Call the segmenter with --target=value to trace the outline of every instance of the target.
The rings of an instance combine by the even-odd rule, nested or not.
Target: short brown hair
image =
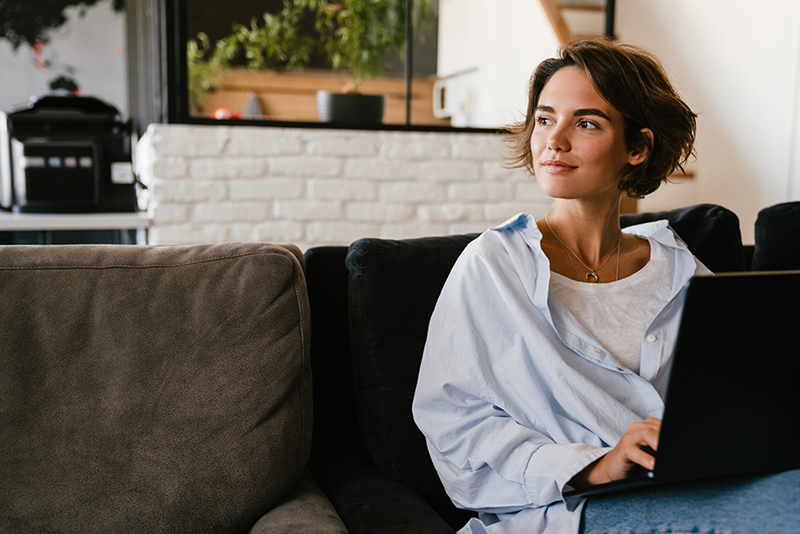
[[[530,144],[535,123],[534,116],[542,90],[551,77],[561,68],[572,66],[581,68],[587,75],[597,93],[622,114],[624,121],[624,137],[628,150],[647,145],[649,150],[646,160],[641,164],[630,168],[619,184],[620,189],[633,198],[641,198],[654,191],[678,168],[683,170],[682,166],[694,152],[696,115],[683,101],[673,88],[660,61],[652,54],[640,48],[603,39],[582,39],[561,47],[558,57],[545,60],[539,64],[530,81],[527,113],[524,121],[508,127],[511,134],[507,139],[510,150],[510,167],[523,167],[533,174],[533,157]],[[654,144],[640,132],[644,128],[649,128],[654,133]]]

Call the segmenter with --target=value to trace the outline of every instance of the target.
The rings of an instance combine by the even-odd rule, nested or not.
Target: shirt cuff
[[[563,445],[549,444],[540,447],[532,456],[525,473],[524,482],[529,499],[538,506],[542,506],[559,501],[564,501],[563,492],[569,488],[568,483],[577,474],[586,467],[612,450],[612,447],[598,447],[586,444],[567,444]]]

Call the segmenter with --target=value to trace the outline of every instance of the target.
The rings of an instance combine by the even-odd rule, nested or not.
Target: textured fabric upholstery
[[[310,316],[302,269],[295,253],[265,243],[181,247],[81,246],[49,247],[0,247],[0,532],[245,532],[275,503],[291,489],[306,464],[312,429],[309,352]]]
[[[469,516],[455,510],[447,497],[430,460],[424,439],[412,420],[411,405],[430,318],[442,287],[453,265],[463,249],[477,234],[402,240],[362,239],[350,246],[346,260],[349,276],[349,321],[359,433],[368,456],[382,474],[413,489],[427,501],[454,527],[461,527]],[[622,216],[623,226],[659,219],[667,219],[680,236],[709,268],[719,271],[742,270],[744,263],[738,219],[732,212],[715,205],[702,205],[664,212]]]
[[[310,248],[305,254],[307,282],[312,314],[313,334],[311,356],[314,379],[314,402],[315,424],[310,466],[314,476],[338,512],[351,534],[374,534],[396,532],[452,533],[453,529],[412,489],[381,474],[368,457],[359,435],[348,319],[348,273],[345,263],[348,246]]]
[[[411,413],[411,405],[430,318],[442,287],[455,261],[465,246],[476,235],[462,235],[397,241],[374,239],[359,240],[350,246],[346,261],[349,272],[349,319],[360,435],[372,461],[383,474],[414,489],[443,514],[454,510],[438,478],[428,454],[424,438],[414,424]],[[455,518],[456,523],[466,523],[466,517]]]
[[[800,269],[800,202],[790,202],[771,206],[760,211],[755,224],[755,245],[753,251],[752,270],[756,271],[777,270],[791,270]]]
[[[330,502],[308,470],[306,470],[288,494],[284,497],[265,515],[254,525],[249,534],[317,534],[321,533],[332,534],[348,534],[346,527]]]

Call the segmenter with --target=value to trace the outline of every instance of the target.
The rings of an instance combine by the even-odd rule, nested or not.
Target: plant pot
[[[354,93],[343,94],[320,90],[316,92],[317,100],[318,117],[320,122],[331,123],[364,124],[382,124],[385,104],[385,97],[381,95],[366,95]]]

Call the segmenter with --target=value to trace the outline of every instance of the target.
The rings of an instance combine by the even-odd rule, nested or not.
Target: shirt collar
[[[517,233],[522,237],[529,250],[527,254],[534,254],[537,265],[541,266],[532,279],[523,279],[523,284],[533,304],[554,325],[549,299],[550,294],[549,289],[550,275],[549,262],[541,247],[542,235],[533,217],[521,212],[491,230],[501,234],[508,232]],[[674,275],[670,289],[670,299],[675,298],[695,272],[697,267],[694,257],[685,244],[669,225],[668,220],[659,220],[623,228],[626,233],[649,238],[664,245],[672,251],[675,264]],[[514,263],[525,264],[519,257],[514,257],[523,252],[518,248],[514,248],[515,252],[509,251]]]
[[[696,271],[696,263],[693,256],[684,242],[669,225],[669,220],[663,219],[655,221],[643,223],[623,228],[624,233],[650,238],[672,249],[677,257],[682,259],[683,269],[675,269],[676,276],[673,286],[673,297]],[[493,229],[494,231],[515,230],[520,232],[532,248],[541,250],[539,243],[542,237],[535,220],[531,215],[524,213],[519,213]],[[548,269],[546,278],[540,278],[539,282],[549,282],[549,261],[547,261]]]

